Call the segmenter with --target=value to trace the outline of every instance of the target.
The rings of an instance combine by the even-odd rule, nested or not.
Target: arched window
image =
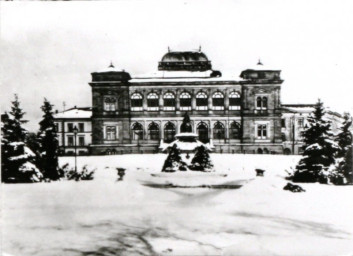
[[[143,128],[142,124],[141,124],[137,122],[133,124],[132,127],[133,136],[133,140],[142,140],[143,138]]]
[[[258,96],[256,99],[256,109],[259,110],[266,110],[268,107],[268,98],[265,96]]]
[[[117,101],[116,97],[111,96],[107,96],[105,97],[104,98],[104,110],[107,111],[116,111],[117,105]]]
[[[199,92],[196,96],[196,109],[199,110],[207,110],[208,108],[208,99],[207,94],[203,92]]]
[[[224,110],[224,95],[220,92],[215,92],[212,97],[213,109],[214,110]]]
[[[231,92],[229,96],[229,109],[232,110],[239,110],[241,105],[240,94],[237,92]]]
[[[224,123],[222,123],[218,121],[214,124],[213,131],[213,135],[214,139],[221,140],[221,139],[225,139],[225,128],[223,124]]]
[[[209,142],[209,136],[208,127],[206,123],[202,122],[200,122],[197,126],[197,132],[199,137],[198,137],[201,142],[205,143]]]
[[[164,100],[164,110],[168,110],[171,111],[175,110],[175,97],[173,93],[169,92],[168,92],[166,93],[165,93],[163,98]]]
[[[176,133],[175,125],[171,122],[168,122],[164,127],[164,138],[165,142],[172,142],[174,139],[174,137]]]
[[[147,95],[147,106],[148,111],[158,111],[159,109],[159,103],[158,96],[157,94],[152,92]]]
[[[183,92],[182,94],[181,92],[180,99],[180,110],[191,110],[191,95],[187,92]]]
[[[134,93],[133,95],[132,93],[131,100],[131,110],[134,111],[142,111],[143,109],[143,98],[141,94],[139,93]]]
[[[160,132],[159,131],[159,127],[157,123],[153,122],[148,126],[149,139],[154,140],[159,140],[160,136],[159,137]]]
[[[240,124],[234,121],[230,124],[230,126],[229,135],[230,139],[240,139],[241,133],[241,129]]]

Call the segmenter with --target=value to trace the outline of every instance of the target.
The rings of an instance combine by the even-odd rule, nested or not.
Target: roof
[[[91,118],[92,114],[92,108],[88,107],[78,108],[75,107],[61,112],[54,114],[54,118],[57,119],[87,119]]]
[[[280,69],[272,67],[270,67],[266,65],[265,65],[259,60],[257,64],[248,68],[245,69],[247,70],[264,71],[280,71]]]
[[[167,53],[163,56],[161,61],[164,62],[176,62],[195,61],[203,61],[207,62],[208,60],[207,56],[202,52],[200,51],[172,51]]]
[[[124,70],[116,68],[113,64],[112,62],[108,67],[95,72],[96,73],[101,73],[116,72],[124,72]]]

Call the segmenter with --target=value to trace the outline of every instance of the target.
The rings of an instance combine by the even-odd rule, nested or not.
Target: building
[[[92,91],[92,108],[74,108],[55,115],[59,133],[60,144],[65,154],[73,154],[75,148],[73,127],[79,127],[77,149],[80,154],[104,154],[143,153],[158,152],[159,145],[173,141],[177,133],[183,132],[181,125],[185,112],[190,116],[193,132],[197,134],[202,142],[209,142],[215,147],[215,152],[244,153],[252,153],[297,154],[301,152],[301,131],[305,128],[307,118],[314,108],[314,104],[281,104],[281,85],[283,81],[280,76],[281,70],[266,68],[260,61],[257,65],[241,72],[239,77],[223,77],[221,71],[213,70],[211,62],[203,52],[199,51],[176,52],[168,51],[158,64],[158,71],[153,74],[131,77],[128,72],[115,68],[112,64],[106,69],[92,73],[92,80],[89,84]],[[335,131],[339,125],[342,117],[337,113],[329,111],[327,117],[331,120]]]
[[[254,67],[242,71],[239,78],[235,77],[225,78],[220,71],[213,70],[211,62],[202,51],[188,51],[184,52],[168,51],[158,64],[158,71],[151,75],[131,77],[129,73],[123,70],[116,69],[112,64],[105,70],[92,73],[92,80],[89,84],[92,89],[92,127],[93,131],[91,149],[93,154],[104,154],[112,152],[122,153],[127,152],[156,152],[162,140],[166,142],[173,140],[176,133],[183,132],[180,128],[183,117],[186,111],[192,120],[193,132],[198,134],[200,140],[205,142],[212,140],[216,152],[275,153],[283,153],[281,133],[281,85],[283,81],[280,77],[280,70],[267,68],[260,62]]]
[[[302,148],[303,144],[302,139],[302,133],[307,126],[307,119],[310,113],[314,111],[315,104],[282,104],[282,118],[281,123],[283,147],[283,154],[301,154],[303,150]],[[331,128],[333,133],[337,134],[342,123],[342,116],[338,113],[330,110],[326,110],[325,118],[331,121]]]
[[[58,136],[60,151],[61,154],[70,155],[74,155],[76,150],[77,154],[84,155],[90,153],[90,146],[92,143],[92,127],[91,122],[92,110],[90,107],[84,108],[77,108],[75,107],[59,113],[57,111],[54,115],[56,128]],[[77,131],[75,135],[75,130]]]

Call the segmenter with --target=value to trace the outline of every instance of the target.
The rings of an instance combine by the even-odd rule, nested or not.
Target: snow
[[[298,156],[211,154],[216,172],[209,173],[191,172],[170,174],[160,173],[166,154],[148,155],[79,156],[77,160],[79,170],[86,164],[89,168],[97,168],[94,181],[77,182],[71,181],[31,184],[4,184],[2,188],[3,196],[3,251],[9,255],[73,255],[263,255],[353,255],[353,206],[352,202],[353,186],[336,186],[316,184],[301,184],[307,193],[293,193],[283,190],[288,181],[284,179],[288,170],[296,165],[299,160]],[[168,180],[177,184],[199,185],[203,183],[211,184],[220,184],[230,182],[239,183],[243,186],[238,189],[180,188],[161,189],[142,185],[146,183],[157,184]],[[123,181],[117,181],[117,167],[126,168],[126,174]],[[74,157],[61,157],[60,165],[68,163],[73,167]],[[255,177],[255,167],[266,170],[264,177]]]
[[[106,68],[104,68],[96,72],[97,73],[113,72],[124,72],[124,70],[116,68],[114,66],[110,66]]]
[[[35,155],[32,151],[31,149],[30,149],[26,146],[23,147],[24,152],[23,154],[11,157],[9,157],[9,161],[15,161],[23,159],[27,159],[35,157]],[[20,146],[18,145],[22,145],[25,143],[21,142],[14,142],[12,143],[9,144]]]
[[[54,118],[57,119],[64,118],[62,119],[69,118],[91,118],[92,114],[92,112],[91,110],[73,109],[69,109],[71,110],[66,110],[66,111],[55,114],[54,113]]]

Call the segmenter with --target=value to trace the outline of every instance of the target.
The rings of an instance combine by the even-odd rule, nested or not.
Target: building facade
[[[281,130],[281,85],[283,81],[280,77],[280,70],[267,69],[260,63],[254,67],[242,71],[239,78],[223,78],[221,72],[212,69],[211,61],[200,51],[193,52],[167,52],[158,64],[158,72],[152,75],[131,78],[130,74],[113,66],[99,72],[92,73],[92,81],[89,83],[92,89],[92,136],[91,153],[98,154],[136,152],[157,152],[161,141],[168,142],[174,139],[174,135],[182,131],[180,127],[184,114],[187,112],[192,122],[193,131],[199,135],[199,139],[205,142],[212,141],[216,152],[253,153],[283,153]]]
[[[56,129],[58,136],[60,152],[61,154],[70,155],[74,155],[76,149],[76,153],[80,155],[86,155],[90,153],[90,147],[92,143],[92,123],[91,121],[92,111],[90,107],[86,108],[79,108],[75,107],[62,112],[54,114]]]

